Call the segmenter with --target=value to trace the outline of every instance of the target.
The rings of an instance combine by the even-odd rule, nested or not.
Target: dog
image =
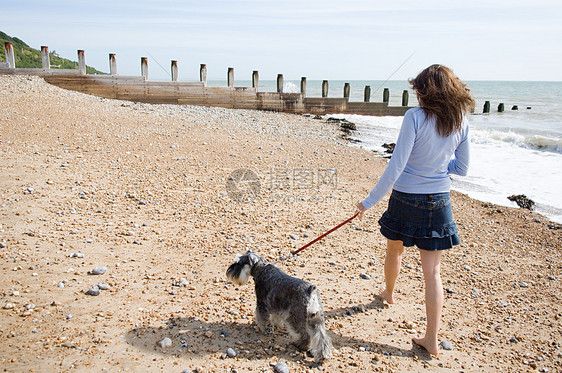
[[[230,281],[239,285],[246,285],[251,275],[254,279],[257,302],[255,316],[256,323],[261,332],[268,334],[272,333],[274,326],[285,327],[294,340],[294,344],[303,351],[311,351],[315,362],[319,363],[332,356],[333,346],[325,328],[323,307],[318,289],[313,285],[303,280],[289,276],[272,264],[268,264],[266,260],[253,251],[248,251],[243,255],[238,255],[233,263],[228,268],[226,274]]]

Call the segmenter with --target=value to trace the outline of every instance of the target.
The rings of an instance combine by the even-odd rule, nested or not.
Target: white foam
[[[482,144],[492,144],[496,143],[499,147],[503,143],[511,144],[519,147],[562,153],[562,139],[540,135],[527,135],[515,132],[511,129],[504,131],[491,129],[473,128],[471,133],[472,141],[473,143]]]
[[[288,93],[300,93],[300,88],[295,84],[291,82],[285,81],[283,84],[283,92]]]

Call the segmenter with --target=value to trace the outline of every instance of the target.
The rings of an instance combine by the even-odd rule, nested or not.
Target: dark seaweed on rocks
[[[327,123],[332,123],[339,124],[342,129],[347,130],[353,131],[357,130],[356,124],[347,120],[348,119],[340,118],[335,118],[331,117],[327,119]]]
[[[361,142],[361,140],[350,137],[352,132],[357,130],[356,124],[347,120],[343,118],[338,118],[330,117],[325,121],[330,124],[339,124],[340,129],[343,133],[341,137],[348,142],[357,143]]]
[[[515,201],[518,206],[522,208],[526,208],[530,210],[534,210],[535,202],[527,197],[527,196],[523,194],[521,195],[512,195],[508,197],[507,198],[511,201]]]
[[[385,152],[389,154],[392,154],[395,148],[396,144],[394,143],[385,143],[381,146],[387,150]]]

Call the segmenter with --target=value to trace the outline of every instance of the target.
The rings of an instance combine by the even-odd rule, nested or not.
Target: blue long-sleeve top
[[[469,163],[470,149],[469,128],[467,118],[463,118],[461,130],[444,137],[438,134],[435,121],[433,118],[427,116],[421,107],[408,110],[405,114],[401,128],[392,157],[383,174],[366,199],[361,202],[367,210],[380,201],[391,188],[404,193],[421,194],[441,193],[450,191],[450,181],[449,174],[457,174],[463,176],[467,174]]]

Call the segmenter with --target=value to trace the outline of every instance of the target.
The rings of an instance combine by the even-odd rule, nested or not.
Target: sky
[[[170,60],[178,60],[179,80],[199,80],[199,64],[207,64],[209,80],[226,80],[228,66],[234,68],[235,80],[250,80],[252,71],[259,70],[260,80],[273,80],[282,73],[285,80],[299,80],[303,75],[312,80],[407,80],[434,62],[447,65],[463,80],[562,81],[562,0],[488,0],[450,1],[434,0],[346,0],[112,0],[19,0],[4,1],[0,9],[0,31],[19,38],[38,50],[44,44],[64,58],[77,60],[77,49],[85,50],[86,64],[109,73],[109,53],[116,53],[119,75],[140,75],[140,58],[148,56],[149,80],[170,80]]]

